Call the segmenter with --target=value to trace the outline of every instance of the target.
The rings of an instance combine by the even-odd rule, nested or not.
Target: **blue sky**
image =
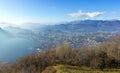
[[[0,22],[6,22],[19,24],[28,22],[43,23],[53,23],[69,21],[76,20],[93,19],[107,20],[116,19],[120,19],[120,0],[0,0]]]

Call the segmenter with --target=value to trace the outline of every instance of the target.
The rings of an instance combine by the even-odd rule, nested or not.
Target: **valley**
[[[84,46],[91,46],[96,45],[109,40],[114,36],[118,34],[119,34],[120,29],[117,27],[120,26],[120,21],[117,20],[109,23],[109,21],[93,20],[86,20],[84,21],[76,21],[70,22],[63,24],[49,25],[45,25],[41,27],[40,26],[38,23],[37,27],[31,24],[32,27],[28,26],[29,28],[26,29],[21,27],[15,27],[11,26],[2,28],[0,30],[0,40],[1,47],[0,45],[1,50],[2,50],[0,54],[1,54],[1,60],[9,61],[9,56],[12,56],[11,60],[14,61],[19,58],[16,57],[21,57],[24,55],[35,53],[40,50],[42,50],[54,48],[65,43],[69,43],[73,48],[78,48]],[[16,55],[17,53],[19,54],[17,55]],[[17,52],[19,51],[19,53]],[[14,51],[14,55],[13,53]],[[5,46],[6,45],[8,46]]]

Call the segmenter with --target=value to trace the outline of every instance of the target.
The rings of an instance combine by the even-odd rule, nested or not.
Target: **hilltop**
[[[85,72],[90,72],[94,73],[94,71],[101,72],[109,73],[108,71],[110,71],[110,73],[118,73],[119,72],[120,64],[120,53],[119,47],[120,41],[120,36],[116,36],[115,38],[111,39],[111,41],[105,42],[101,44],[94,46],[89,47],[87,46],[82,47],[78,48],[73,48],[68,44],[67,43],[57,47],[53,49],[46,50],[39,52],[39,53],[26,56],[25,56],[21,58],[15,62],[10,64],[3,64],[6,66],[2,66],[0,70],[1,73],[9,72],[10,73],[49,73],[56,73],[56,71],[68,72],[74,73],[74,71],[77,71],[78,73]],[[63,66],[58,66],[61,65]],[[79,70],[76,70],[77,69]],[[117,70],[114,70],[115,69]]]

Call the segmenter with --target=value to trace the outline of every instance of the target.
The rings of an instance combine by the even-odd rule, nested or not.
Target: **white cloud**
[[[83,17],[88,18],[92,18],[96,17],[100,15],[103,15],[105,13],[103,12],[84,12],[81,10],[77,11],[79,12],[67,14],[71,17],[78,18]]]
[[[101,12],[90,12],[92,13],[89,12],[85,14],[92,18],[103,14],[105,13]]]

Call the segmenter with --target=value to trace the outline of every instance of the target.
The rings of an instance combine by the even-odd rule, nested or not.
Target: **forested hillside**
[[[108,41],[95,46],[86,46],[78,48],[73,48],[67,43],[64,44],[53,49],[51,49],[39,52],[40,53],[30,55],[23,57],[17,61],[13,63],[7,64],[7,63],[3,65],[0,69],[0,73],[43,73],[41,72],[46,73],[52,72],[50,73],[56,73],[56,69],[54,67],[50,68],[48,68],[48,72],[44,71],[47,67],[51,66],[55,66],[59,64],[66,65],[76,66],[81,67],[87,67],[94,70],[95,69],[101,70],[112,69],[119,69],[120,67],[120,40],[120,36],[117,36]],[[79,73],[81,73],[80,71]]]

